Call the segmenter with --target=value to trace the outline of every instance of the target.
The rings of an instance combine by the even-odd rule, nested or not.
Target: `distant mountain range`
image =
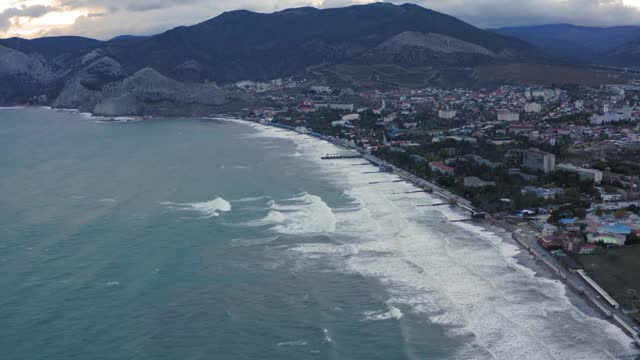
[[[640,56],[633,54],[639,50],[638,45],[640,41],[640,26],[596,27],[588,27],[563,24],[500,28],[492,30],[497,33],[522,39],[537,47],[550,56],[561,58],[574,59],[584,62],[620,66],[640,66]]]
[[[76,37],[53,37],[30,40],[15,38],[0,40],[0,83],[0,104],[22,103],[36,95],[45,94],[53,106],[78,108],[108,115],[166,113],[174,111],[184,113],[207,113],[239,103],[245,104],[252,99],[234,97],[216,85],[241,80],[263,80],[296,75],[309,76],[314,69],[339,65],[365,67],[383,64],[441,72],[427,76],[438,84],[447,84],[449,77],[464,73],[457,85],[474,78],[473,67],[518,63],[554,63],[554,59],[570,57],[581,59],[604,58],[604,53],[640,36],[640,28],[627,27],[606,29],[573,27],[568,25],[500,29],[489,31],[475,27],[453,17],[411,4],[377,3],[333,9],[297,8],[268,14],[234,10],[193,26],[182,26],[154,36],[119,36],[107,41]]]

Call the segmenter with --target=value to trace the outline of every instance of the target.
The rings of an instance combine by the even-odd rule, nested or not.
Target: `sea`
[[[147,360],[246,359],[582,359],[586,360],[636,358],[629,336],[575,300],[560,281],[549,278],[499,229],[454,220],[469,217],[463,211],[445,206],[418,207],[442,201],[359,159],[321,160],[322,155],[341,151],[336,146],[309,136],[240,120],[204,119],[102,119],[75,112],[36,108],[0,108],[0,360],[134,359]]]

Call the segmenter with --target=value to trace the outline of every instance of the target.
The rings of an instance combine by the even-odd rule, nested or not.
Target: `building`
[[[432,172],[446,176],[453,176],[455,172],[454,168],[450,167],[439,161],[435,161],[429,163],[430,168]]]
[[[591,116],[590,123],[592,125],[603,125],[613,123],[617,123],[623,121],[632,120],[632,107],[625,107],[610,112],[608,106],[605,106],[604,113],[603,115],[599,115],[595,114]]]
[[[360,118],[360,114],[355,113],[353,114],[344,115],[342,118],[343,121],[352,121],[359,120]]]
[[[550,173],[555,171],[555,155],[550,153],[539,150],[540,149],[531,148],[525,152],[523,166],[528,169],[541,171],[545,173]]]
[[[565,190],[558,188],[543,188],[531,186],[526,186],[520,191],[524,195],[533,195],[539,198],[545,199],[546,200],[553,199],[562,194]]]
[[[533,103],[529,103],[524,106],[524,109],[526,113],[538,113],[542,111],[542,105],[538,103],[532,102]]]
[[[499,137],[501,138],[496,138],[488,140],[488,143],[498,146],[510,144],[515,143],[515,140],[514,140],[510,138],[505,138]]]
[[[592,233],[587,235],[587,241],[591,244],[604,243],[605,245],[620,246],[624,246],[626,241],[626,236],[622,235],[612,234],[604,234]]]
[[[507,122],[514,121],[519,121],[520,117],[519,113],[513,112],[509,110],[506,110],[502,109],[504,110],[499,110],[497,114],[497,120],[500,121],[509,121]]]
[[[496,186],[496,183],[492,181],[485,181],[477,177],[465,177],[463,181],[464,183],[464,187],[467,188],[477,188],[492,187]]]
[[[324,109],[322,108],[328,109],[342,111],[354,112],[354,105],[352,104],[335,104],[323,103],[321,104],[315,104],[315,108],[318,109]]]
[[[578,174],[579,178],[583,180],[587,180],[592,181],[596,184],[602,183],[603,177],[603,172],[599,170],[579,167],[569,164],[556,164],[556,170],[561,171],[569,172]]]
[[[456,117],[457,113],[457,111],[455,110],[448,109],[444,110],[439,110],[438,115],[439,118],[442,119],[453,119]]]
[[[592,244],[583,244],[578,246],[578,253],[582,255],[588,255],[593,254],[599,250],[599,246]]]
[[[576,100],[575,103],[575,109],[580,110],[582,110],[584,106],[584,101],[582,100]]]
[[[524,173],[520,169],[516,168],[511,168],[508,172],[510,176],[517,176],[528,182],[532,181],[536,181],[538,178],[538,176]]]
[[[311,92],[318,94],[328,94],[332,93],[332,89],[330,87],[326,86],[312,86],[310,89]]]

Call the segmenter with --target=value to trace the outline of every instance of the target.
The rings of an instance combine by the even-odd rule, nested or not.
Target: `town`
[[[337,139],[389,163],[419,178],[426,179],[469,202],[489,215],[488,220],[518,233],[531,235],[536,247],[545,250],[554,262],[567,269],[560,274],[577,273],[589,282],[593,278],[606,289],[605,298],[611,294],[613,307],[622,306],[625,314],[640,321],[640,288],[633,271],[635,260],[640,254],[640,125],[640,84],[594,86],[562,85],[548,87],[530,86],[501,86],[494,89],[440,89],[436,88],[375,90],[358,91],[315,84],[305,79],[280,79],[266,83],[246,81],[235,84],[235,91],[251,93],[262,100],[261,106],[242,111],[241,118],[295,128],[299,132],[312,132]],[[532,250],[531,244],[520,242]]]

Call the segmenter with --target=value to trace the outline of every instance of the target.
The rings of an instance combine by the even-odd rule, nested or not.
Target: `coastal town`
[[[313,134],[350,148],[381,167],[389,167],[403,178],[472,212],[473,218],[481,218],[512,231],[515,240],[578,292],[587,297],[609,317],[635,336],[640,315],[640,288],[633,270],[635,260],[640,254],[640,137],[640,84],[610,85],[594,87],[568,85],[547,87],[527,86],[502,86],[492,89],[443,89],[435,88],[375,90],[358,91],[315,84],[305,79],[280,79],[266,83],[246,81],[234,84],[235,91],[250,93],[262,99],[262,106],[242,111],[242,118]]]

